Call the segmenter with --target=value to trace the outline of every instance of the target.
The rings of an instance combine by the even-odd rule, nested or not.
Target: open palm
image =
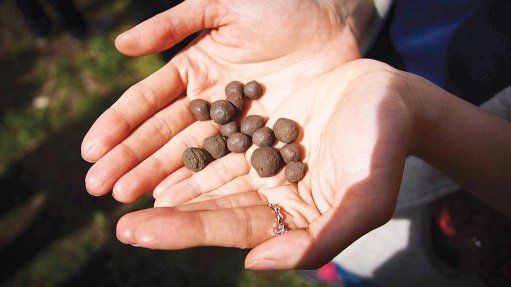
[[[247,154],[230,154],[213,162],[200,172],[194,173],[181,169],[162,182],[158,188],[156,203],[158,207],[129,214],[122,218],[117,226],[118,238],[124,242],[157,249],[177,249],[196,246],[213,245],[254,248],[245,260],[250,268],[259,269],[316,267],[326,262],[358,238],[387,221],[393,213],[405,159],[412,143],[414,121],[407,97],[408,88],[402,78],[408,77],[380,63],[368,60],[358,60],[342,66],[294,92],[272,111],[267,111],[269,126],[280,117],[292,118],[304,128],[298,139],[305,149],[305,161],[309,169],[306,177],[297,184],[288,184],[281,173],[271,178],[260,178],[249,165],[252,148]],[[266,206],[269,202],[280,206],[285,214],[285,224],[291,231],[272,239],[272,231],[275,226],[275,214]]]
[[[113,190],[114,198],[123,202],[130,202],[153,190],[157,184],[181,166],[181,154],[187,147],[199,145],[204,137],[217,133],[218,127],[211,122],[195,122],[188,108],[190,100],[201,98],[211,101],[224,97],[223,87],[232,80],[244,81],[257,80],[265,85],[265,95],[260,100],[251,102],[245,110],[250,114],[272,115],[285,99],[291,97],[294,90],[321,74],[330,71],[341,64],[359,57],[358,45],[351,28],[345,23],[346,15],[340,15],[333,1],[322,0],[292,1],[244,1],[240,0],[208,1],[188,0],[178,6],[143,23],[117,38],[116,45],[123,53],[134,56],[158,52],[171,46],[185,37],[202,29],[207,29],[187,48],[157,72],[132,87],[96,121],[84,139],[82,146],[82,155],[84,159],[95,163],[86,176],[86,188],[93,195],[103,195]]]

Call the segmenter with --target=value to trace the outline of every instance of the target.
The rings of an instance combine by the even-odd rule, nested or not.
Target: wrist
[[[342,22],[349,28],[357,40],[359,44],[360,44],[371,21],[376,12],[375,7],[373,0],[331,0],[331,2],[336,11],[337,15]]]
[[[400,72],[404,78],[408,89],[407,93],[402,93],[400,97],[405,97],[410,107],[413,117],[413,139],[410,146],[409,154],[428,160],[429,155],[431,148],[435,149],[435,144],[431,140],[441,127],[445,117],[449,112],[450,105],[445,102],[449,97],[445,91],[437,87],[428,81],[416,75],[404,72]]]

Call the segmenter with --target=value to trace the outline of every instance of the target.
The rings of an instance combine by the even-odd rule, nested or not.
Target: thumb
[[[138,56],[156,53],[168,49],[181,41],[188,36],[203,29],[215,28],[223,25],[224,11],[222,4],[218,1],[187,0],[178,5],[143,22],[118,36],[115,41],[115,45],[120,52],[130,56]]]
[[[395,204],[395,197],[382,196],[375,194],[364,196],[348,194],[339,206],[332,208],[311,223],[307,229],[300,229],[292,230],[282,235],[267,241],[252,249],[245,259],[245,268],[258,270],[279,269],[315,269],[320,267],[331,260],[343,250],[356,240],[375,228],[381,226],[391,218]]]

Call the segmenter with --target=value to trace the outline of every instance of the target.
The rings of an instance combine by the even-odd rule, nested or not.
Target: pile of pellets
[[[246,99],[254,100],[260,98],[263,92],[261,85],[255,81],[244,84],[238,81],[233,81],[225,87],[226,100],[219,100],[210,104],[207,100],[198,99],[191,101],[190,106],[191,112],[198,121],[205,121],[211,119],[220,126],[220,133],[203,139],[203,148],[190,147],[183,152],[183,161],[186,168],[196,172],[205,168],[212,160],[221,158],[230,152],[243,153],[247,151],[253,142],[258,147],[251,156],[251,164],[260,177],[270,177],[276,175],[286,163],[285,176],[290,183],[296,183],[304,178],[306,171],[306,165],[301,162],[302,154],[302,147],[296,142],[299,132],[298,124],[290,119],[280,118],[276,121],[272,128],[266,127],[264,118],[259,115],[251,115],[244,118],[238,123],[236,120],[242,113]],[[273,147],[276,143],[276,139],[285,144],[279,151]]]

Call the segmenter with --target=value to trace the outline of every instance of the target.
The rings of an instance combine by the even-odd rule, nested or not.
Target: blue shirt
[[[401,64],[401,69],[420,75],[458,96],[478,105],[485,101],[499,91],[506,87],[511,85],[511,21],[511,1],[507,0],[490,1],[476,0],[397,0],[394,4],[394,15],[390,27],[390,39]]]

